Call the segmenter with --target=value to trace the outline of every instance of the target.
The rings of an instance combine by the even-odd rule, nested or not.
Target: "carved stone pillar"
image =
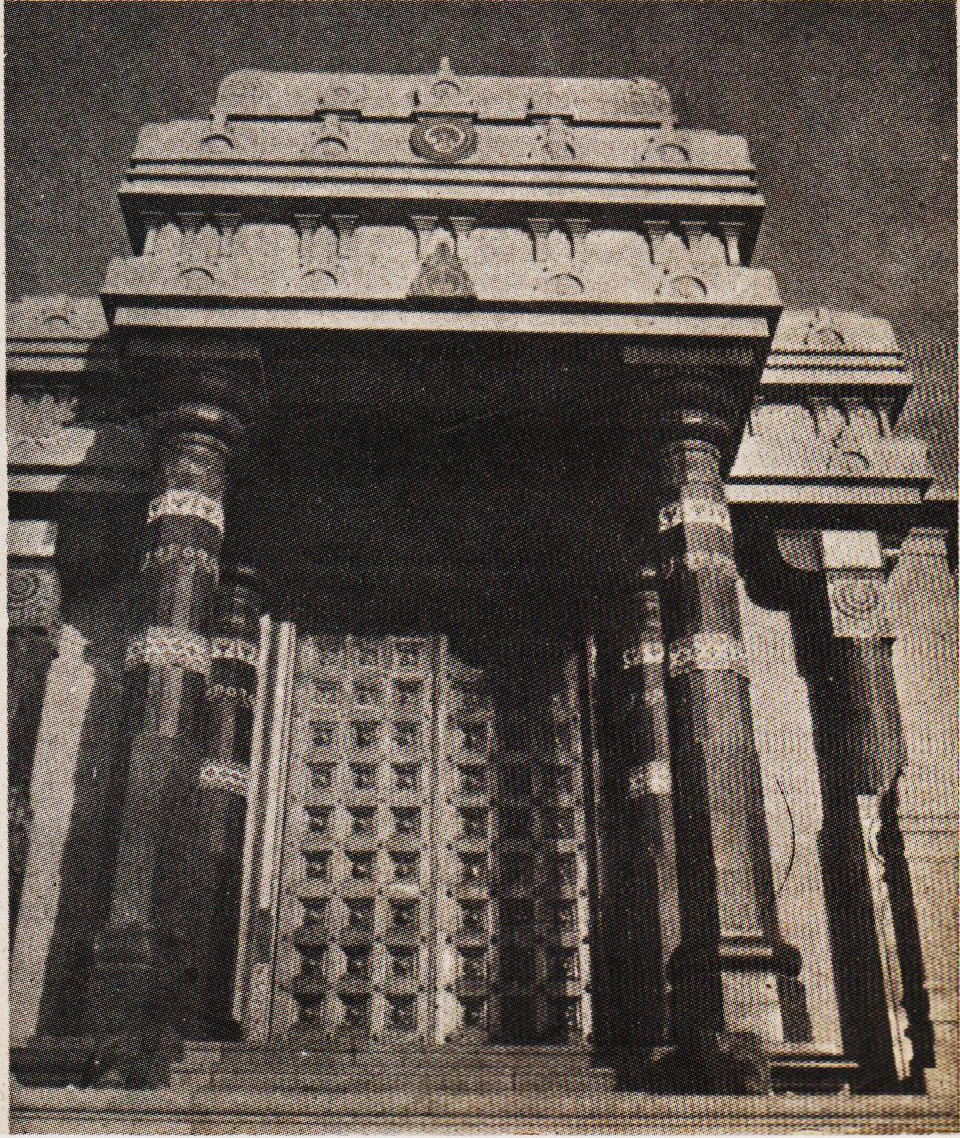
[[[769,1088],[769,1050],[785,1039],[779,980],[799,971],[799,953],[781,939],[777,916],[759,760],[754,741],[741,624],[731,521],[721,475],[721,447],[730,448],[729,424],[704,397],[706,385],[678,385],[668,394],[674,405],[661,418],[658,470],[660,575],[667,674],[665,683],[670,729],[681,941],[672,961],[677,1078],[701,1089],[761,1092]]]
[[[175,1027],[184,996],[180,966],[184,953],[169,918],[171,876],[176,863],[176,819],[182,816],[184,798],[201,765],[210,656],[207,632],[218,579],[228,461],[244,432],[240,421],[232,412],[210,402],[185,402],[159,416],[159,455],[154,493],[148,507],[145,546],[139,568],[140,613],[126,652],[127,761],[109,921],[97,939],[89,1012],[93,1031],[100,1039],[121,1037],[123,1052],[148,1050]],[[148,1078],[141,1070],[133,1079]]]
[[[11,944],[15,935],[32,821],[31,780],[48,669],[56,654],[60,622],[60,581],[53,560],[57,525],[44,521],[12,521],[9,526],[7,595],[8,611],[7,657],[8,707],[8,780],[9,904]]]
[[[237,1031],[231,1015],[252,723],[257,694],[259,645],[263,586],[256,572],[247,566],[238,566],[226,572],[211,640],[206,754],[192,789],[183,839],[181,902],[174,917],[182,922],[181,936],[190,943],[189,977],[192,997],[186,1007],[184,1033],[220,1039]]]
[[[834,958],[834,972],[845,1053],[859,1064],[861,1090],[885,1090],[917,1080],[923,1067],[932,1065],[932,1044],[915,913],[897,814],[897,782],[907,763],[893,672],[884,560],[877,535],[866,531],[825,531],[780,535],[780,551],[790,567],[797,571],[792,608],[800,669],[807,681],[818,753],[823,806],[821,857]]]
[[[620,1053],[645,1053],[670,1041],[668,961],[679,940],[668,728],[664,689],[664,649],[655,570],[645,568],[636,579],[617,582],[596,647],[596,701],[603,769],[607,885],[603,906],[606,1023],[605,1044]]]

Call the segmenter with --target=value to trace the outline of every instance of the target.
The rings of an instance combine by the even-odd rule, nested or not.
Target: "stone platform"
[[[796,1132],[931,1133],[956,1131],[959,1122],[955,1104],[923,1096],[775,1095],[764,1097],[732,1096],[672,1096],[596,1090],[574,1094],[534,1089],[490,1095],[410,1092],[333,1094],[172,1088],[153,1091],[47,1089],[14,1087],[12,1091],[10,1133],[314,1133],[411,1131],[557,1133]]]

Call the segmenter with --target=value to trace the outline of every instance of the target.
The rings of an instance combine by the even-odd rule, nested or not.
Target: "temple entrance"
[[[249,1038],[342,1046],[465,1043],[581,1043],[591,1037],[587,802],[591,783],[583,761],[579,660],[558,650],[531,666],[529,654],[476,667],[452,652],[445,637],[325,635],[281,625],[281,647],[263,734],[266,742],[254,801],[256,869],[248,885],[260,898],[243,935],[237,1006]]]

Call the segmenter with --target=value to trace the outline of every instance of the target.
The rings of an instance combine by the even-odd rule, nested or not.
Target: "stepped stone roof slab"
[[[351,113],[364,118],[404,120],[419,112],[474,114],[478,121],[521,122],[533,115],[569,117],[583,123],[673,124],[673,115],[669,95],[660,84],[641,78],[624,79],[563,77],[457,76],[446,59],[435,74],[302,73],[243,70],[228,75],[219,86],[213,114],[239,118],[284,119],[313,118],[325,112]]]

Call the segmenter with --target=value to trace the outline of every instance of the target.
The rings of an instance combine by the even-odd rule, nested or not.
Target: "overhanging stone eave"
[[[751,253],[765,205],[759,192],[742,186],[612,185],[545,183],[426,182],[403,178],[381,181],[328,181],[299,176],[280,179],[247,171],[233,176],[185,176],[143,177],[123,182],[118,197],[135,248],[142,242],[142,227],[137,213],[182,207],[203,201],[205,209],[242,206],[262,218],[287,219],[295,211],[308,206],[319,208],[329,202],[362,205],[366,212],[396,204],[407,208],[448,203],[464,209],[476,208],[480,215],[490,214],[490,207],[576,208],[586,216],[631,217],[638,221],[637,212],[654,220],[690,210],[693,218],[739,220],[744,226],[744,255]]]
[[[760,394],[772,401],[805,402],[818,395],[859,395],[874,401],[886,401],[889,405],[891,426],[895,424],[914,386],[912,376],[899,369],[896,361],[890,361],[884,366],[873,369],[839,361],[840,365],[821,368],[797,366],[794,370],[786,371],[774,362],[770,353],[761,383]]]
[[[118,330],[175,329],[222,331],[281,332],[335,331],[339,332],[462,333],[576,336],[641,337],[746,341],[767,346],[779,308],[770,305],[735,311],[693,309],[686,312],[662,307],[639,312],[583,311],[565,312],[512,309],[323,307],[306,305],[282,306],[252,302],[241,305],[204,305],[176,299],[161,303],[154,298],[103,295],[112,327]]]

